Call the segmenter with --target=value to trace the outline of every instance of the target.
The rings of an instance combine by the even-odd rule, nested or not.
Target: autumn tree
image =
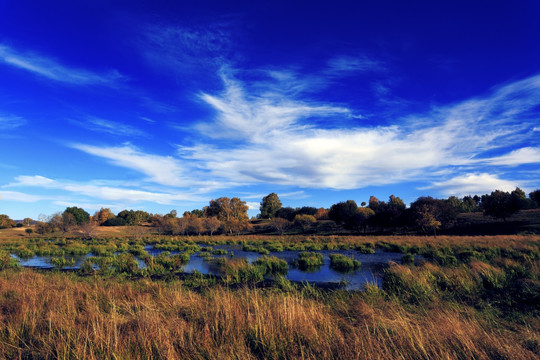
[[[33,219],[26,217],[28,218],[24,218],[22,222],[24,226],[30,226],[34,221]]]
[[[204,226],[206,229],[210,234],[212,236],[214,232],[215,232],[220,228],[221,224],[217,217],[213,216],[212,217],[206,218],[204,218]]]
[[[92,217],[92,221],[99,225],[101,225],[106,222],[106,221],[115,217],[114,213],[112,212],[110,208],[102,208],[98,211],[96,211]]]
[[[93,238],[97,233],[98,228],[98,224],[96,222],[92,221],[88,221],[78,226],[79,231],[83,234],[83,236],[89,239]]]
[[[264,219],[270,219],[274,218],[277,211],[282,207],[282,203],[279,198],[277,194],[271,193],[263,198],[260,204],[260,217]]]
[[[281,235],[288,229],[291,224],[289,220],[279,217],[274,217],[270,222],[270,227]]]
[[[232,233],[235,232],[239,232],[238,229],[242,229],[242,231],[249,226],[249,218],[247,213],[248,207],[246,202],[237,197],[234,197],[230,199],[226,197],[222,197],[211,201],[206,209],[206,216],[209,217],[215,216],[222,224],[226,232]]]
[[[62,213],[57,213],[51,216],[48,222],[51,231],[55,231],[58,230],[64,234],[68,232],[77,225],[75,217],[71,211],[65,211]],[[89,214],[88,217],[89,220]]]
[[[416,223],[421,229],[425,233],[433,231],[434,236],[436,236],[436,232],[441,226],[441,222],[437,220],[431,209],[426,204],[422,204],[422,205],[418,207],[416,212],[417,216]]]
[[[317,222],[317,221],[313,215],[301,214],[299,214],[295,216],[294,220],[294,224],[299,226],[301,227],[303,232],[306,232],[311,226]]]
[[[319,208],[314,216],[318,220],[329,220],[329,210],[328,210],[324,208]]]
[[[16,226],[15,222],[7,215],[3,214],[1,214],[0,217],[0,229],[7,228],[11,228]]]

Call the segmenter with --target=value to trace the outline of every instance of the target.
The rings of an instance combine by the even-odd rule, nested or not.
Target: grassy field
[[[53,359],[184,359],[188,358],[255,359],[527,359],[540,358],[540,236],[398,237],[317,236],[165,237],[151,235],[139,240],[111,232],[93,240],[57,239],[50,241],[23,236],[3,236],[0,242],[0,359],[34,358]],[[273,287],[257,287],[258,280],[237,275],[248,266],[237,261],[227,265],[227,278],[220,280],[195,274],[181,278],[175,275],[178,270],[172,258],[156,259],[155,271],[168,270],[165,277],[154,277],[130,267],[128,258],[135,253],[144,258],[141,248],[147,242],[163,248],[192,251],[200,244],[234,243],[259,249],[295,248],[301,251],[342,248],[366,252],[374,248],[401,252],[412,257],[423,255],[427,260],[414,263],[390,264],[384,275],[384,289],[369,284],[364,291],[323,290],[309,285],[298,285],[278,277]],[[65,254],[102,251],[101,257],[112,263],[109,272],[84,271],[78,272],[38,271],[17,268],[6,255],[13,251],[48,252],[60,257]],[[262,266],[279,266],[266,259]]]

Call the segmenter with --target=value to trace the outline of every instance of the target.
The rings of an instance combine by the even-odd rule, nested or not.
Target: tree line
[[[317,222],[332,221],[344,229],[358,233],[373,231],[395,232],[400,229],[436,234],[438,230],[450,227],[459,213],[483,212],[487,216],[505,221],[513,215],[523,209],[540,208],[540,189],[530,193],[528,198],[523,190],[517,188],[511,192],[497,190],[482,196],[466,196],[462,198],[451,196],[446,199],[437,199],[427,196],[418,198],[407,207],[401,198],[392,195],[384,202],[371,195],[370,200],[359,205],[353,200],[338,202],[327,209],[306,206],[297,208],[284,207],[277,194],[271,193],[261,200],[259,213],[257,219],[266,220],[266,227],[281,234],[293,227],[303,232],[308,232]],[[28,217],[18,224],[6,215],[0,215],[0,229],[35,224],[34,230],[40,234],[59,232],[63,234],[75,229],[91,237],[98,226],[134,226],[145,225],[154,228],[157,233],[166,235],[239,234],[252,231],[254,219],[249,220],[247,203],[236,197],[222,197],[211,201],[204,208],[184,212],[181,218],[174,209],[167,214],[152,214],[142,210],[122,210],[116,215],[108,208],[102,208],[91,215],[80,207],[68,207],[63,211],[36,222]],[[26,229],[30,234],[34,229]]]

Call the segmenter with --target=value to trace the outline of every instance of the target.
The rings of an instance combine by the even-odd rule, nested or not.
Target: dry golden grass
[[[197,292],[182,287],[181,282],[159,283],[144,280],[125,282],[95,278],[79,278],[57,273],[42,274],[29,270],[0,273],[0,359],[30,358],[57,359],[274,359],[531,359],[539,356],[526,348],[539,343],[537,318],[527,324],[508,324],[501,320],[483,319],[474,309],[455,304],[432,302],[427,307],[407,308],[397,301],[383,298],[381,290],[370,288],[366,293],[325,293],[307,289],[284,292],[277,289],[242,288],[234,290],[218,286]]]

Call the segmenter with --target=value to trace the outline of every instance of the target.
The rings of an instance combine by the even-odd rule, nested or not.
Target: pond
[[[300,252],[287,250],[279,252],[271,252],[266,256],[273,256],[285,260],[290,266],[286,276],[287,279],[296,282],[307,282],[318,285],[331,284],[343,284],[344,288],[350,290],[361,290],[367,282],[382,287],[382,271],[389,261],[400,262],[404,254],[393,252],[386,252],[378,249],[372,254],[365,254],[352,250],[322,250],[313,252],[323,254],[323,265],[308,269],[301,269],[294,266]],[[216,265],[205,257],[209,252],[200,251],[191,255],[190,260],[183,268],[184,273],[191,273],[197,271],[203,274],[219,275]],[[228,255],[211,255],[213,259],[226,257],[245,258],[251,263],[263,255],[255,251],[245,251],[241,245],[214,245],[211,250],[226,250]],[[341,272],[330,267],[330,254],[341,254],[355,259],[361,262],[361,268],[348,272]],[[24,259],[11,255],[19,260],[21,266],[45,269],[53,269],[50,256],[35,256],[28,259]],[[93,255],[87,254],[80,256],[65,256],[69,264],[72,260],[73,265],[64,267],[64,269],[71,270],[79,269],[85,259]],[[147,245],[144,250],[152,256],[156,256],[166,250],[157,249],[151,245]],[[145,267],[144,261],[137,259],[141,268]],[[170,251],[171,255],[178,254],[178,251]]]

